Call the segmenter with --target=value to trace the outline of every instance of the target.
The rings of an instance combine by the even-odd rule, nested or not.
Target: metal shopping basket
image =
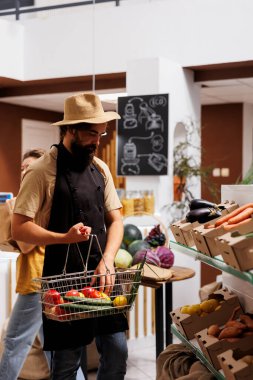
[[[104,262],[106,269],[106,274],[94,274],[94,270],[87,270],[90,253],[93,240],[95,239],[100,251],[102,259],[104,260],[103,254],[98,239],[96,235],[90,235],[90,243],[85,264],[79,248],[77,244],[76,245],[82,261],[84,270],[76,273],[66,273],[66,268],[68,260],[70,245],[68,247],[64,268],[62,274],[34,279],[38,286],[38,290],[41,294],[41,300],[43,312],[47,318],[62,322],[90,318],[105,316],[129,311],[133,305],[141,280],[142,272],[145,260],[136,268],[123,269],[115,268],[115,273],[111,273]],[[101,277],[111,276],[112,283],[114,283],[109,296],[99,291]],[[91,282],[95,278],[95,285],[90,286]]]

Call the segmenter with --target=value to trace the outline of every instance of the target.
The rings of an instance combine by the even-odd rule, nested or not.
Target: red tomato
[[[64,315],[69,313],[61,308],[60,307],[58,304],[55,308],[55,315],[57,315],[58,319],[61,320],[67,320],[68,318],[68,317]]]
[[[84,295],[85,297],[90,298],[101,298],[101,293],[99,291],[92,287],[86,287],[81,290],[81,291]]]
[[[74,297],[80,297],[79,291],[74,289],[70,289],[72,290],[67,291],[65,295],[65,296]]]
[[[43,297],[43,301],[48,304],[54,304],[56,305],[60,303],[62,298],[60,294],[57,290],[53,289],[50,289],[45,293]]]
[[[84,295],[84,296],[88,298],[92,298],[92,294],[95,290],[94,288],[87,286],[88,287],[84,287],[81,291]]]
[[[100,291],[96,290],[94,290],[94,292],[92,294],[92,298],[103,298]]]

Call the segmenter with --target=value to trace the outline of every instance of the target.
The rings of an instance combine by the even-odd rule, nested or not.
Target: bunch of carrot
[[[214,224],[210,225],[209,224],[209,228],[216,228],[222,226],[226,230],[230,230],[234,228],[248,223],[252,220],[253,210],[253,203],[249,203],[242,206],[241,206],[230,213],[218,219]]]

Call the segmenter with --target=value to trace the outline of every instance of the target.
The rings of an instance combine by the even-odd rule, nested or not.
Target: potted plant
[[[202,182],[208,183],[210,189],[212,186],[210,179],[210,174],[212,171],[212,167],[204,167],[201,165],[200,158],[199,129],[197,125],[192,121],[185,123],[179,123],[184,125],[185,129],[185,134],[184,139],[180,139],[176,144],[173,151],[173,171],[174,193],[174,199],[172,203],[163,207],[162,211],[166,211],[166,213],[169,218],[169,223],[183,218],[187,211],[189,202],[194,198],[191,188],[191,179],[198,177],[201,177]],[[216,191],[213,187],[212,192],[215,196]]]

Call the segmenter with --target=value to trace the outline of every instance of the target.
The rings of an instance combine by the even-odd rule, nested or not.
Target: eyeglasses
[[[100,138],[106,136],[107,134],[107,132],[104,132],[99,134],[98,132],[91,130],[87,130],[86,133],[91,137],[96,137]]]

